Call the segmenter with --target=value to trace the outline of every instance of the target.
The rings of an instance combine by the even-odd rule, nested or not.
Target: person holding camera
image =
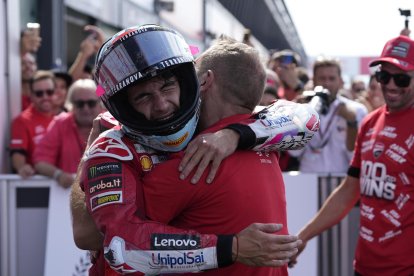
[[[291,50],[286,49],[281,51],[275,52],[271,57],[268,63],[268,68],[274,71],[278,76],[280,80],[280,85],[278,91],[278,98],[285,99],[291,101],[295,100],[299,94],[303,91],[304,83],[301,82],[297,68],[301,61],[300,57],[298,54]]]
[[[341,77],[341,67],[339,62],[335,59],[322,57],[316,60],[313,67],[313,80],[315,87],[320,86],[324,88],[326,99],[323,103],[323,107],[320,113],[321,126],[319,131],[303,150],[297,151],[289,151],[290,155],[299,158],[300,163],[299,170],[302,172],[315,173],[344,173],[346,172],[353,153],[355,140],[357,134],[358,126],[363,118],[367,113],[366,108],[361,104],[339,95],[338,92],[343,86],[343,81]],[[324,93],[315,93],[315,100],[312,101],[318,100]]]
[[[360,201],[360,228],[354,263],[355,276],[364,275],[386,276],[391,275],[414,275],[414,245],[410,240],[414,235],[414,150],[414,129],[413,124],[409,123],[410,118],[414,118],[414,41],[406,36],[400,36],[387,42],[380,57],[373,61],[370,66],[380,66],[375,76],[381,87],[386,104],[372,112],[363,120],[358,135],[355,147],[355,154],[349,168],[347,176],[328,198],[318,213],[298,234],[304,243],[300,248],[300,252],[304,249],[306,242],[336,224],[347,215],[358,200]],[[291,260],[291,266],[296,263],[296,257]]]

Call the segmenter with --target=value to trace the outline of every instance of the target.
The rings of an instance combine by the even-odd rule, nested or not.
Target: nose
[[[162,112],[168,110],[168,101],[166,97],[164,95],[160,94],[156,94],[153,99],[153,107],[155,111],[159,111]]]

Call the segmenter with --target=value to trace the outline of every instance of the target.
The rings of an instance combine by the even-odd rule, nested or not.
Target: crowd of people
[[[349,90],[345,90],[340,61],[321,56],[314,61],[311,75],[301,65],[301,56],[289,49],[273,52],[265,65],[247,36],[240,42],[222,36],[195,60],[187,44],[177,32],[155,25],[146,25],[122,30],[106,42],[104,33],[95,26],[84,27],[95,35],[82,41],[78,55],[68,72],[56,70],[37,70],[36,51],[41,45],[41,38],[31,32],[21,32],[22,112],[11,124],[10,152],[12,171],[24,178],[39,174],[52,178],[63,188],[72,187],[72,203],[74,239],[79,248],[95,251],[91,275],[110,275],[116,271],[126,273],[179,273],[199,271],[214,275],[288,275],[287,265],[294,266],[309,240],[336,224],[360,201],[360,229],[354,265],[355,275],[410,275],[414,273],[414,247],[405,241],[414,233],[413,145],[414,133],[406,121],[412,114],[414,103],[414,41],[409,38],[409,30],[404,29],[399,36],[387,42],[380,57],[371,63],[376,69],[367,83],[359,79],[352,80]],[[286,202],[282,172],[291,170],[318,174],[347,173],[345,179],[329,197],[315,216],[297,235],[292,235],[287,228]],[[145,52],[152,41],[165,41],[157,57]],[[119,54],[129,57],[133,51],[141,51],[140,60],[128,59],[129,64],[115,62]],[[262,127],[260,121],[266,119],[270,122],[289,118],[277,127]],[[92,55],[97,55],[93,80],[87,61]],[[177,246],[156,242],[164,239],[189,244]],[[200,180],[214,185],[195,184]],[[101,134],[103,126],[109,130]]]

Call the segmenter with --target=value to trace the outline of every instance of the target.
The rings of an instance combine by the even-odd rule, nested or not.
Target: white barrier
[[[57,186],[53,180],[38,176],[24,181],[16,175],[0,175],[0,255],[1,259],[0,266],[1,275],[18,276],[86,275],[86,269],[89,260],[86,256],[86,252],[75,248],[72,237],[71,220],[69,210],[69,190],[65,190]],[[290,276],[317,276],[343,276],[352,274],[352,262],[357,230],[357,216],[352,216],[351,221],[347,218],[338,226],[329,232],[322,235],[320,241],[316,239],[309,242],[306,249],[300,257],[298,265],[289,271]],[[288,218],[288,225],[290,232],[294,234],[316,213],[320,204],[338,183],[339,178],[324,178],[314,174],[289,174],[284,174],[286,190]]]

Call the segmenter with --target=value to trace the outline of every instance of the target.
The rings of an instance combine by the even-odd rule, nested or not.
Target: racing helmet
[[[191,139],[195,131],[199,116],[201,102],[198,81],[194,66],[194,59],[189,46],[181,35],[174,30],[156,25],[143,25],[128,28],[120,31],[103,44],[98,53],[96,61],[95,80],[98,86],[97,92],[109,112],[121,123],[123,132],[136,142],[161,151],[181,151]],[[158,76],[167,77],[172,75],[177,77],[180,88],[180,108],[171,118],[161,121],[149,121],[140,113],[135,110],[129,102],[126,91],[128,87]]]

